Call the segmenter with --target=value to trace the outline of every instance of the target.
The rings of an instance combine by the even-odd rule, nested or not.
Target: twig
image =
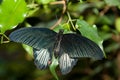
[[[66,4],[65,0],[61,0],[63,1],[59,1],[50,3],[51,5],[62,4],[63,4],[63,9],[62,14],[59,19],[50,29],[54,29],[62,20],[63,14],[65,13],[66,9]]]
[[[100,16],[103,16],[110,8],[110,6],[106,6],[100,13]]]
[[[5,34],[1,33],[0,34],[1,36],[2,34],[1,39],[1,44],[4,43],[8,43],[10,40]],[[3,41],[4,36],[8,41]]]
[[[67,12],[68,17],[70,24],[71,24],[73,29],[76,30],[75,26],[74,25],[70,16],[69,12]]]

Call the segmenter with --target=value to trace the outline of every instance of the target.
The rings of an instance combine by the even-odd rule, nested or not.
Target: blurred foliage
[[[26,6],[27,6],[24,0],[2,0],[2,2],[0,6],[0,32],[3,33],[7,30],[12,29],[16,27],[17,24],[18,26],[18,23],[22,22],[24,18],[26,15],[26,10],[27,10]]]
[[[49,69],[42,71],[37,69],[34,64],[33,59],[28,53],[32,55],[31,48],[24,46],[24,47],[20,44],[12,42],[6,43],[5,42],[9,40],[7,36],[14,30],[18,29],[22,27],[34,26],[50,28],[57,22],[62,14],[63,6],[62,4],[56,4],[58,3],[52,4],[57,0],[0,0],[0,37],[1,41],[0,48],[0,80],[54,80],[54,78],[51,74],[49,70]],[[56,70],[59,76],[60,80],[113,80],[119,80],[120,78],[120,24],[120,1],[118,0],[67,0],[66,3],[67,10],[69,13],[71,17],[74,26],[78,24],[82,25],[86,25],[86,27],[88,23],[91,27],[91,30],[83,34],[89,35],[89,33],[94,37],[94,41],[99,40],[97,36],[95,40],[95,35],[97,35],[97,32],[93,32],[95,28],[91,26],[96,25],[98,33],[99,37],[100,35],[100,42],[103,38],[103,45],[107,58],[100,61],[93,61],[87,58],[79,59],[78,63],[68,75],[62,76],[58,67],[57,70]],[[65,33],[70,32],[72,24],[70,24],[67,14],[66,12],[63,16],[62,21],[58,24],[61,26],[65,29]],[[56,31],[62,27],[57,26],[54,30]],[[76,19],[82,21],[80,20],[84,21],[80,24],[80,22],[76,21]],[[83,32],[79,29],[81,33]],[[81,24],[84,23],[85,21],[85,24]]]

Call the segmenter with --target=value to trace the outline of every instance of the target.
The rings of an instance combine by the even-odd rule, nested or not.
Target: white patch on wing
[[[48,49],[43,48],[39,50],[35,49],[33,49],[34,53],[34,60],[35,58],[34,62],[36,66],[40,69],[46,69],[48,65],[49,60],[51,60],[51,58],[50,53]]]
[[[66,53],[64,53],[60,56],[59,60],[59,64],[61,71],[62,74],[64,75],[70,72],[76,63],[77,61],[77,59],[70,58],[68,54]]]

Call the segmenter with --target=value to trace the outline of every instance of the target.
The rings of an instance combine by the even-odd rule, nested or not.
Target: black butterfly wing
[[[11,41],[22,43],[26,44],[34,48],[39,49],[40,49],[47,46],[48,44],[55,41],[55,36],[57,33],[53,31],[46,28],[40,28],[32,27],[30,28],[22,28],[11,33],[10,36],[9,35]]]
[[[63,55],[62,53],[59,59],[59,66],[62,74],[64,75],[70,72],[78,60],[79,59],[74,59],[70,58],[68,54],[67,53],[63,53]]]
[[[30,27],[32,28],[23,28],[15,31],[10,34],[10,36],[9,36],[11,41],[22,43],[26,44],[33,47],[33,52],[34,52],[33,56],[34,54],[34,60],[35,58],[34,62],[39,69],[45,69],[48,65],[48,61],[51,60],[52,55],[51,57],[51,55],[52,53],[55,40],[56,33],[53,31],[46,28],[34,28]]]
[[[98,60],[103,58],[104,56],[102,51],[97,44],[90,40],[82,36],[75,34],[64,34],[61,41],[61,46],[66,54],[67,52],[68,54],[71,58],[87,57],[89,57],[94,59],[98,59]]]

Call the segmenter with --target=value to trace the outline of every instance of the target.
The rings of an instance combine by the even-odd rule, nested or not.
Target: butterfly
[[[49,61],[50,63],[52,60],[52,55],[54,54],[57,59],[58,57],[58,61],[61,72],[63,75],[69,73],[75,65],[80,57],[86,57],[98,60],[100,60],[104,57],[103,52],[96,43],[85,37],[84,36],[73,33],[71,33],[63,34],[63,30],[60,30],[59,33],[57,33],[54,31],[47,28],[29,27],[31,28],[23,28],[13,31],[9,36],[11,41],[12,41],[29,45],[29,46],[33,47],[33,51],[34,61],[35,65],[40,69],[45,69],[50,65]]]

